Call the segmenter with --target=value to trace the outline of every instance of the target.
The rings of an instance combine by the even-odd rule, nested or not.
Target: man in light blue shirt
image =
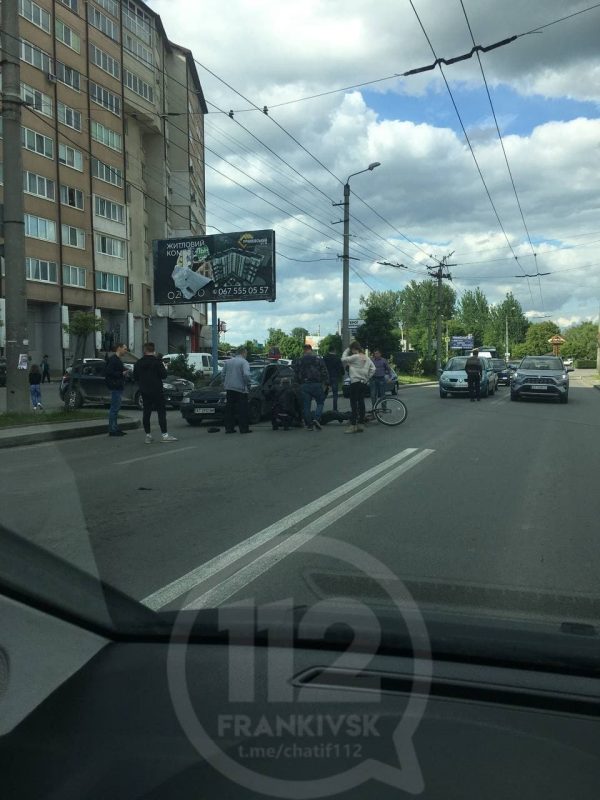
[[[248,418],[248,391],[251,383],[249,363],[246,358],[247,352],[246,348],[240,347],[236,352],[235,357],[226,361],[223,370],[223,384],[227,396],[224,420],[226,433],[236,433],[235,423],[237,418],[240,433],[250,433]]]

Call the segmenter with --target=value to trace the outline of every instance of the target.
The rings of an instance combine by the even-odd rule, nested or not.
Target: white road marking
[[[358,487],[416,452],[416,448],[407,448],[388,459],[295,511],[210,560],[146,597],[141,602],[156,611],[192,589],[254,550]]]
[[[425,449],[409,459],[347,499],[344,503],[336,506],[279,544],[274,545],[270,550],[258,557],[233,575],[185,606],[183,609],[215,608],[252,582],[318,534],[363,503],[434,452],[434,450]]]
[[[196,445],[192,446],[165,449],[159,453],[154,453],[139,457],[115,463],[115,466],[123,465],[127,465],[138,462],[148,460],[152,458],[156,458],[183,452],[184,451],[192,449],[196,449]],[[155,444],[161,444],[163,443],[155,440]]]

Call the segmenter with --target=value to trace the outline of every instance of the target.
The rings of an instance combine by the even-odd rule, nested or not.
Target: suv
[[[62,401],[75,408],[79,408],[86,404],[110,404],[111,393],[105,382],[105,374],[106,362],[102,359],[85,359],[74,367],[79,370],[79,382],[74,396],[69,391],[72,368],[68,368],[64,374],[59,387],[59,394]],[[166,404],[178,409],[181,401],[186,393],[193,389],[193,383],[171,375],[163,383],[163,387]],[[131,364],[124,364],[126,371],[122,402],[122,406],[134,406],[141,409],[143,405],[142,397],[137,383],[133,380]]]
[[[276,362],[265,365],[254,362],[250,363],[251,381],[248,400],[250,424],[256,424],[263,418],[269,415],[271,408],[271,401],[269,397],[269,390],[284,378],[288,378],[294,387],[299,389],[294,372],[291,366],[280,364]],[[180,405],[182,417],[192,426],[207,422],[214,424],[223,423],[226,401],[226,394],[223,384],[223,375],[219,374],[210,381],[208,386],[194,390],[185,396]]]
[[[512,378],[511,389],[511,400],[515,401],[523,397],[551,397],[557,399],[562,403],[568,403],[569,385],[569,372],[574,371],[569,367],[565,367],[561,358],[554,356],[528,356],[523,358]]]

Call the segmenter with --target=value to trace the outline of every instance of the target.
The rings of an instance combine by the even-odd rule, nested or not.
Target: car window
[[[526,358],[522,360],[521,367],[523,369],[528,369],[536,371],[542,371],[546,370],[553,371],[558,371],[563,369],[563,365],[562,360],[556,357],[551,357],[549,358]]]
[[[455,357],[450,359],[445,368],[448,371],[455,371],[464,370],[466,365],[467,357],[465,356],[463,357]]]

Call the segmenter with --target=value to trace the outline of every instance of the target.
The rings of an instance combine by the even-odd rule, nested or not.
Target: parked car
[[[573,371],[571,367],[566,367],[560,357],[552,356],[527,356],[522,360],[513,376],[511,387],[511,400],[515,401],[523,397],[543,397],[557,399],[562,403],[567,403],[569,394],[569,372]]]
[[[495,358],[492,359],[492,364],[497,376],[497,385],[510,385],[512,371],[504,361],[503,359]]]
[[[6,386],[7,363],[7,359],[4,357],[0,357],[0,386]]]
[[[456,356],[450,359],[440,374],[439,381],[439,392],[441,398],[446,398],[452,395],[468,395],[468,382],[465,367],[468,356]],[[478,358],[482,365],[481,385],[480,389],[482,397],[493,395],[497,387],[497,375],[493,367],[492,359],[482,357]]]
[[[563,363],[565,367],[572,367],[574,362],[572,357],[566,357],[568,358],[563,358]]]
[[[203,376],[210,376],[213,372],[213,365],[212,354],[203,352],[199,353],[187,353],[187,359],[188,365]],[[182,353],[172,353],[163,356],[163,362],[168,369],[171,361],[182,355]]]
[[[386,394],[388,393],[394,395],[398,394],[398,388],[399,380],[397,375],[392,368],[392,377],[386,377]],[[343,394],[344,398],[348,399],[350,395],[350,379],[347,371],[346,370],[343,381]],[[364,390],[364,397],[370,397],[370,385],[365,383]]]
[[[196,389],[184,397],[180,405],[182,417],[192,426],[207,422],[214,425],[223,423],[226,400],[226,393],[223,386],[223,377],[221,373],[212,379],[208,386]],[[271,413],[271,402],[267,395],[275,382],[288,377],[294,386],[298,386],[291,366],[274,362],[265,365],[256,363],[250,363],[251,379],[252,383],[249,392],[249,418],[250,424],[255,424]]]
[[[74,366],[80,372],[78,385],[74,397],[70,394],[69,389],[73,367],[68,368],[63,375],[59,388],[59,394],[62,401],[69,403],[71,407],[79,408],[86,404],[109,404],[111,395],[110,391],[105,383],[105,374],[106,362],[102,359],[92,359],[88,358]],[[163,387],[166,404],[174,408],[178,408],[186,393],[195,388],[193,383],[173,375],[168,375],[163,382]],[[122,405],[143,408],[141,393],[138,384],[132,379],[132,364],[123,364],[127,372],[124,387]]]

